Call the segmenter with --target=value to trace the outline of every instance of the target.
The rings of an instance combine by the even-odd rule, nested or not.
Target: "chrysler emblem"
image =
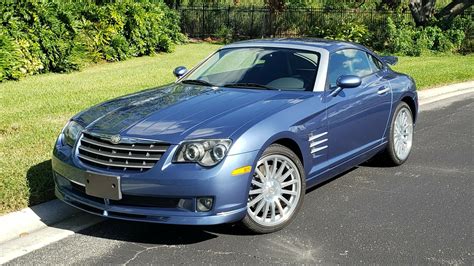
[[[121,138],[119,135],[114,135],[110,137],[110,139],[111,143],[116,144],[118,144],[120,142]]]

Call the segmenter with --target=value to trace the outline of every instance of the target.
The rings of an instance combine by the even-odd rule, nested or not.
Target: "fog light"
[[[206,212],[212,209],[213,202],[213,198],[208,197],[204,197],[202,198],[197,198],[197,206],[196,206],[198,211],[202,212]]]

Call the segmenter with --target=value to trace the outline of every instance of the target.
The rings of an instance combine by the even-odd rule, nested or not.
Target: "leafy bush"
[[[232,29],[229,28],[224,25],[222,25],[219,29],[216,34],[216,37],[221,40],[224,44],[228,44],[228,43],[232,42],[233,38],[233,34]]]
[[[372,35],[368,27],[360,17],[356,15],[352,16],[342,17],[344,16],[338,16],[335,14],[334,16],[322,17],[315,21],[314,26],[311,27],[309,34],[311,36],[322,38],[331,39],[348,41],[360,43],[366,45],[371,45],[370,41],[372,37]]]
[[[382,49],[388,52],[396,54],[414,56],[418,56],[424,52],[455,52],[459,51],[465,39],[465,29],[457,24],[464,19],[460,18],[449,28],[444,30],[439,26],[435,24],[425,27],[417,27],[411,22],[396,15],[393,19],[389,17],[387,19],[387,29],[385,33],[385,45]]]
[[[185,40],[179,29],[179,15],[160,1],[119,1],[115,2],[101,1],[92,2],[86,1],[70,2],[66,1],[62,2],[53,0],[39,1],[27,0],[29,1],[8,1],[0,5],[0,59],[0,81],[7,79],[17,79],[25,75],[48,72],[66,72],[79,69],[82,65],[103,60],[110,61],[124,60],[133,56],[149,55],[161,51],[167,52],[172,50],[173,44]]]
[[[5,79],[17,79],[24,74],[24,70],[22,71],[20,62],[21,58],[21,54],[19,50],[19,46],[12,40],[13,39],[4,33],[5,32],[0,31],[0,80]]]
[[[357,23],[351,23],[343,22],[335,29],[331,31],[327,32],[324,38],[342,40],[354,42],[359,43],[366,44],[370,41],[371,36],[368,29],[366,25]]]
[[[386,44],[385,50],[388,52],[393,53],[415,56],[420,55],[421,51],[416,44],[415,36],[416,32],[412,26],[408,23],[403,20],[399,20],[397,24],[389,16],[387,19]]]

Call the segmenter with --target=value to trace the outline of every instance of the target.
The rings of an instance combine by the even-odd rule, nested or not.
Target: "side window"
[[[355,75],[361,77],[371,74],[374,72],[371,67],[367,53],[363,51],[355,49],[346,49],[335,52],[331,55],[328,70],[328,76],[331,86],[335,86],[337,78],[343,75]]]
[[[367,54],[369,58],[369,63],[374,72],[378,72],[379,70],[383,69],[383,65],[377,58],[370,54]]]

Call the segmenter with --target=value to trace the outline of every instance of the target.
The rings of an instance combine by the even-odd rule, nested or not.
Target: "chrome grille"
[[[112,144],[109,140],[100,138],[87,133],[84,133],[80,140],[78,148],[78,157],[83,163],[102,168],[127,171],[137,171],[141,172],[151,168],[156,164],[167,150],[169,146],[168,144],[158,143],[142,143],[138,142],[134,143],[128,143]]]

